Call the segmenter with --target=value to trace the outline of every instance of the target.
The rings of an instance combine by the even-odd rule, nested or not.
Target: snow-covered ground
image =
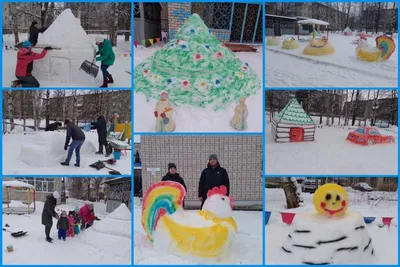
[[[47,174],[51,175],[60,174],[90,174],[107,175],[110,170],[105,168],[97,170],[88,166],[100,160],[108,160],[105,156],[94,154],[98,149],[98,136],[95,131],[85,132],[86,139],[84,144],[81,149],[81,166],[78,168],[74,166],[75,162],[75,153],[73,156],[69,166],[61,166],[60,163],[65,160],[67,153],[64,149],[66,135],[64,131],[56,132],[43,132],[45,131],[34,132],[28,128],[23,132],[23,126],[16,126],[13,132],[3,135],[3,174],[9,175],[18,174]],[[127,151],[121,154],[121,158],[113,166],[106,163],[106,167],[119,171],[122,174],[131,174],[131,151]],[[27,126],[31,122],[33,120],[27,120]],[[22,123],[21,121],[15,120],[16,123]]]
[[[232,246],[231,256],[229,259],[225,259],[219,264],[226,264],[230,265],[235,264],[253,265],[257,264],[258,265],[262,264],[262,212],[254,211],[233,211],[233,216],[238,226],[238,232]],[[136,203],[134,211],[134,264],[168,265],[169,264],[177,265],[200,264],[205,264],[186,259],[184,259],[174,255],[160,255],[156,253],[147,237],[145,232],[141,224],[141,206]],[[192,213],[196,211],[188,211]]]
[[[290,50],[282,49],[281,46],[266,46],[266,66],[265,71],[267,87],[398,87],[398,52],[397,48],[388,61],[380,62],[365,62],[357,59],[355,50],[357,46],[351,42],[359,37],[354,36],[346,36],[338,34],[329,34],[329,41],[333,46],[335,50],[335,54],[324,56],[309,56],[302,54],[304,47],[308,45],[307,41],[299,41],[300,48]],[[368,42],[371,46],[375,46],[375,37],[373,38],[368,38]],[[396,34],[393,38],[396,45],[398,47],[398,39]],[[293,36],[277,37],[282,41]],[[293,37],[297,40],[297,35]]]
[[[233,118],[234,110],[237,104],[233,103],[225,110],[215,111],[211,108],[200,108],[187,105],[183,105],[175,108],[173,118],[176,123],[176,127],[175,132],[232,132],[236,131],[230,125],[230,120]],[[139,93],[135,93],[134,98],[135,103],[134,108],[135,132],[155,132],[155,127],[154,108],[157,102],[154,98],[148,102],[143,94]],[[246,102],[249,114],[248,119],[248,125],[247,132],[262,132],[262,88],[260,88],[260,93],[247,98]],[[248,63],[261,78],[262,74],[262,58],[261,47],[257,53],[240,52],[236,54],[241,60]],[[134,51],[134,65],[136,66],[148,57],[153,55],[161,46],[154,45],[153,47],[147,48],[143,48],[139,46]]]
[[[117,46],[114,50],[116,57],[114,65],[107,70],[113,75],[114,84],[109,84],[109,87],[116,87],[120,88],[127,87],[131,87],[132,83],[131,74],[126,72],[131,72],[131,41],[126,42],[123,35],[118,35]],[[15,80],[15,70],[17,59],[17,53],[14,49],[10,50],[5,50],[5,45],[11,46],[14,45],[14,36],[11,34],[5,34],[3,37],[3,59],[2,63],[3,75],[3,79],[2,83],[3,87],[10,87],[11,81]],[[76,84],[72,83],[68,84],[57,84],[56,82],[43,80],[39,80],[41,87],[98,87],[102,84],[103,80],[100,69],[94,85],[86,84]],[[28,35],[21,33],[19,37],[21,41],[26,40]],[[94,42],[96,35],[89,35],[89,38]],[[40,48],[37,52],[41,52]],[[91,76],[88,76],[89,81]],[[78,69],[81,66],[77,66]],[[105,38],[108,37],[104,35]]]
[[[72,238],[68,236],[66,242],[57,240],[56,219],[53,219],[53,226],[51,232],[51,237],[55,239],[52,244],[45,241],[44,227],[41,223],[41,216],[44,202],[36,202],[37,209],[34,213],[27,215],[9,215],[3,214],[2,219],[3,227],[10,231],[28,231],[27,235],[16,238],[11,237],[10,233],[3,231],[3,248],[12,245],[14,250],[13,252],[3,251],[3,264],[14,265],[34,264],[39,265],[66,265],[70,264],[103,265],[110,264],[114,265],[121,264],[131,264],[131,250],[132,244],[131,229],[132,223],[131,218],[131,213],[125,205],[122,205],[111,213],[106,213],[106,204],[98,202],[93,203],[96,216],[101,220],[95,221],[94,225]],[[76,206],[81,207],[85,204],[83,201],[68,199],[67,204],[63,204],[56,207],[56,212],[60,213],[63,210],[74,210]],[[10,204],[18,205],[23,204],[15,201]],[[7,223],[10,227],[4,227]]]
[[[346,140],[347,134],[358,127],[335,127],[323,126],[323,128],[316,128],[315,137],[315,141],[311,142],[293,143],[276,143],[271,134],[271,124],[267,115],[266,122],[266,142],[265,147],[266,163],[264,171],[267,175],[305,174],[309,175],[340,174],[397,175],[398,171],[398,132],[397,127],[386,129],[378,128],[379,132],[384,135],[393,135],[396,141],[396,144],[378,144],[371,146],[365,146],[354,144]],[[312,117],[315,123],[319,126],[319,117]]]
[[[358,211],[365,217],[376,217],[375,221],[365,226],[372,240],[374,251],[374,262],[364,262],[364,264],[376,264],[380,265],[387,264],[398,265],[398,230],[397,226],[398,220],[398,192],[381,192],[363,193],[347,188],[349,196],[349,210]],[[282,259],[277,256],[281,251],[284,243],[292,227],[283,223],[279,212],[288,212],[298,214],[315,210],[312,202],[313,194],[307,194],[303,193],[302,197],[304,201],[300,208],[287,210],[286,207],[286,201],[283,189],[266,189],[265,195],[266,197],[266,210],[272,212],[269,222],[266,226],[265,247],[265,252],[266,264],[287,264]],[[384,228],[381,217],[393,217],[390,227],[386,226]],[[384,197],[385,201],[377,201],[371,200],[371,198],[381,198]],[[363,259],[359,258],[360,264]],[[328,233],[325,238],[329,238]],[[315,255],[317,257],[324,255]],[[369,201],[368,196],[371,196]]]

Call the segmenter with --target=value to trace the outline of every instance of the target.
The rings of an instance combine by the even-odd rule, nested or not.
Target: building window
[[[17,178],[19,181],[33,185],[35,188],[36,192],[47,193],[49,193],[54,192],[55,186],[55,179],[53,178]],[[18,190],[20,191],[24,191],[26,190],[20,189]]]
[[[390,179],[392,178],[383,178],[383,183],[387,183],[385,184],[390,183]]]

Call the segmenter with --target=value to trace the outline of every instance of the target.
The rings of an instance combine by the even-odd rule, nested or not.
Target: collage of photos
[[[3,2],[1,70],[2,82],[1,104],[2,128],[1,142],[2,224],[2,265],[227,265],[398,265],[398,120],[398,2],[274,2],[258,1],[216,2],[95,2],[31,2]]]

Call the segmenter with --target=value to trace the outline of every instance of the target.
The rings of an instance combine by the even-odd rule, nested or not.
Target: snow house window
[[[35,188],[36,192],[49,193],[54,192],[55,185],[53,184],[55,183],[54,178],[19,178],[16,180],[33,185]],[[26,189],[17,189],[20,191],[26,191]]]
[[[372,135],[379,135],[379,133],[375,130],[370,130],[369,134]]]
[[[361,128],[359,128],[354,131],[361,134],[365,134],[365,130]]]

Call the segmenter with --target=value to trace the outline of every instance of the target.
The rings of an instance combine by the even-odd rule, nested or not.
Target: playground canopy
[[[313,19],[304,19],[306,20],[301,20],[297,22],[298,26],[301,25],[312,25],[313,29],[312,31],[313,39],[315,36],[315,25],[329,26],[329,23],[321,20]],[[299,30],[298,37],[298,41],[300,38],[300,32]],[[328,39],[328,28],[327,31],[327,35],[326,39]]]
[[[271,129],[275,142],[293,142],[314,141],[315,130],[316,126],[312,118],[308,115],[295,98],[292,98],[288,103],[272,120],[272,125]]]
[[[10,214],[20,214],[33,213],[36,208],[36,195],[35,188],[33,185],[19,181],[3,181],[2,185],[5,190],[6,200],[5,202],[7,207],[3,206],[3,213]],[[22,192],[19,194],[26,194],[26,203],[22,203],[24,205],[10,206],[11,202],[10,195],[15,189],[26,190],[26,192]],[[33,208],[30,206],[33,202]]]

